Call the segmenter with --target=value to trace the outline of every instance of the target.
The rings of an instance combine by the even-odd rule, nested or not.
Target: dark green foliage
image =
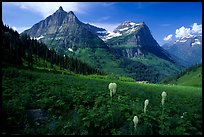
[[[3,99],[2,103],[3,111],[3,134],[31,134],[38,135],[42,134],[47,135],[49,134],[54,135],[117,135],[180,135],[190,134],[188,135],[202,134],[202,96],[201,88],[193,87],[159,85],[153,84],[139,84],[135,82],[127,82],[121,81],[116,78],[112,78],[112,80],[91,78],[90,76],[74,75],[64,75],[45,72],[41,72],[12,68],[14,67],[7,67],[2,69],[2,93]],[[39,125],[31,125],[29,120],[25,116],[25,111],[29,109],[42,109],[49,113],[48,120]],[[117,82],[117,91],[112,100],[109,94],[108,85],[111,82]],[[167,93],[167,97],[165,101],[165,107],[162,113],[161,100],[161,94],[164,89]],[[132,120],[136,114],[139,120],[136,132],[134,129]],[[149,103],[146,114],[143,113],[144,101],[145,99],[149,99]],[[181,117],[185,111],[187,112],[182,119]]]
[[[85,63],[75,58],[69,57],[67,55],[63,55],[57,54],[53,48],[49,49],[48,49],[46,45],[42,43],[40,43],[36,40],[32,39],[27,35],[25,34],[19,35],[17,31],[13,31],[12,29],[7,26],[2,25],[2,39],[3,43],[1,47],[2,47],[2,62],[4,63],[20,65],[23,65],[23,61],[24,59],[27,63],[29,68],[33,68],[34,61],[37,62],[40,58],[48,62],[50,62],[51,66],[52,69],[54,64],[55,65],[60,66],[60,69],[67,69],[80,74],[94,74],[92,73],[102,74],[102,72],[97,69],[93,68]],[[35,60],[34,60],[34,56],[35,56]]]
[[[200,67],[201,69],[202,67],[202,64],[195,64],[197,65],[193,65],[183,70],[182,70],[178,73],[177,74],[162,80],[160,83],[170,83],[174,81],[176,81],[183,76],[188,75],[193,72],[197,71]],[[201,70],[201,72],[198,77],[201,78],[202,76],[202,69]]]

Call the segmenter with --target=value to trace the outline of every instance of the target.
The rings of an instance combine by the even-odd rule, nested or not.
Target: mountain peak
[[[133,21],[128,20],[126,21],[125,21],[121,24],[128,24],[132,22]]]
[[[57,13],[58,14],[65,13],[65,12],[62,7],[61,5],[59,8],[54,14]]]
[[[74,12],[72,11],[70,11],[67,13],[75,16]]]
[[[116,33],[122,33],[120,34],[128,33],[129,34],[134,32],[140,28],[140,26],[143,26],[144,24],[144,22],[136,23],[133,22],[133,21],[127,20],[129,21],[125,21],[118,26],[113,32]]]
[[[64,11],[61,5],[58,10],[60,11]]]

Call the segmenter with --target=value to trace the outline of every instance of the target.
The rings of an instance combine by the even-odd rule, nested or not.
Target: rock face
[[[166,76],[176,72],[179,70],[170,55],[162,48],[158,44],[151,34],[150,30],[144,22],[138,23],[127,21],[118,26],[113,32],[106,31],[105,29],[96,27],[89,24],[81,23],[72,11],[68,12],[64,11],[61,6],[56,12],[49,16],[45,19],[34,25],[29,29],[23,32],[24,33],[28,34],[33,38],[43,42],[50,48],[54,48],[58,53],[62,54],[66,54],[70,56],[78,58],[83,61],[109,74],[113,73],[115,74],[132,77],[137,80],[147,80],[152,82],[156,82]],[[161,67],[164,71],[162,72],[160,71]],[[152,63],[151,63],[153,59],[155,61]],[[153,64],[155,62],[158,64]]]
[[[108,46],[116,48],[121,54],[129,58],[135,58],[139,56],[144,56],[148,54],[149,53],[151,53],[155,55],[160,58],[162,58],[169,61],[174,62],[170,55],[162,48],[159,45],[153,37],[147,25],[143,22],[137,24],[130,21],[125,21],[125,22],[118,26],[113,32],[116,34],[121,34],[118,36],[116,36],[109,39],[107,41]]]
[[[68,12],[64,11],[61,6],[56,12],[49,16],[45,19],[36,24],[31,28],[23,32],[28,34],[32,37],[45,43],[48,47],[52,47],[58,52],[63,54],[69,52],[76,52],[80,48],[104,48],[108,49],[108,46],[116,48],[117,52],[122,56],[130,58],[134,58],[144,56],[149,53],[153,54],[160,58],[173,62],[169,54],[164,50],[163,50],[152,36],[150,30],[144,22],[139,23],[135,23],[130,21],[126,21],[117,27],[112,33],[108,33],[105,29],[96,27],[89,24],[85,24],[79,21],[72,11]],[[104,38],[104,42],[102,39],[100,38]],[[108,45],[107,47],[106,42]]]
[[[33,126],[31,125],[38,126],[42,123],[46,121],[48,117],[48,112],[44,111],[46,110],[38,109],[28,109],[30,110],[26,110],[26,115],[29,121],[30,121],[28,126]]]
[[[104,29],[99,28],[92,26],[88,24],[85,24],[79,21],[78,19],[72,11],[68,12],[64,11],[62,7],[60,7],[55,13],[47,17],[46,19],[39,22],[34,25],[29,29],[24,31],[23,33],[29,34],[31,37],[41,41],[45,43],[48,47],[52,47],[57,51],[60,53],[64,53],[67,51],[75,51],[79,48],[83,48],[87,47],[92,48],[108,48],[104,42],[97,36],[97,32],[100,31],[104,31]]]
[[[187,66],[192,66],[190,65],[198,64],[202,63],[202,36],[195,36],[190,38],[186,38],[180,39],[178,40],[173,43],[167,43],[162,46],[165,50],[166,50],[171,54],[187,62]]]

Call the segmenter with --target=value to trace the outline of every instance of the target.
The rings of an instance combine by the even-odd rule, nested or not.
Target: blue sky
[[[202,2],[55,2],[2,2],[2,19],[4,23],[15,29],[20,32],[21,32],[25,29],[29,28],[36,23],[44,19],[48,16],[55,12],[61,5],[66,12],[73,11],[80,21],[92,24],[98,27],[101,27],[111,31],[123,22],[129,20],[138,23],[144,21],[147,25],[156,41],[161,45],[169,41],[173,41],[180,38],[185,37],[189,35],[200,34],[202,35]]]

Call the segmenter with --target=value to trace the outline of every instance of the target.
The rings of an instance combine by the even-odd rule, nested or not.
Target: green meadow
[[[202,135],[202,86],[186,86],[184,85],[139,83],[130,78],[124,77],[116,77],[109,75],[104,76],[100,75],[82,75],[76,74],[63,70],[53,71],[55,70],[35,69],[31,70],[23,68],[3,67],[2,70],[2,93],[3,121],[5,125],[1,134],[30,134],[37,135],[41,134],[46,135]],[[26,111],[31,109],[39,109],[45,111],[48,115],[46,120],[35,123],[26,115]],[[108,86],[110,82],[115,82],[117,85],[117,89],[116,94],[111,98]],[[164,90],[167,94],[164,106],[161,105],[161,94]],[[134,128],[133,119],[134,116],[138,116],[139,121],[136,129]],[[143,110],[144,106],[144,102],[147,98],[150,101],[145,114]]]

